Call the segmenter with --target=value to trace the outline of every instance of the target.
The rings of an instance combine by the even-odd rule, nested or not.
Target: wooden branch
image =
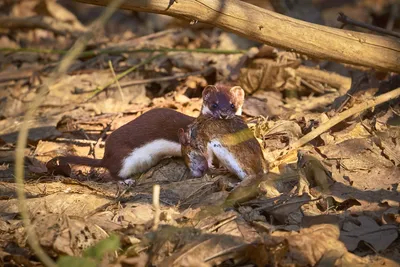
[[[50,17],[38,16],[21,18],[17,17],[5,16],[0,16],[0,28],[13,29],[19,29],[23,28],[30,29],[34,29],[38,28],[50,31],[56,34],[64,35],[70,34],[76,37],[83,33],[83,29],[79,30],[70,23],[58,21]]]
[[[343,112],[338,114],[331,118],[327,121],[323,123],[317,128],[302,137],[295,142],[290,145],[287,149],[283,150],[280,157],[270,164],[270,172],[279,172],[277,167],[284,163],[291,162],[297,160],[297,155],[298,149],[323,133],[329,130],[333,127],[339,123],[356,114],[364,111],[368,109],[389,101],[400,97],[400,87],[381,95],[375,97],[371,99],[357,105]]]
[[[178,1],[164,0],[125,0],[121,7],[125,9],[163,14],[195,21],[205,22],[252,39],[274,46],[296,51],[314,58],[330,60],[357,65],[375,68],[384,71],[400,72],[400,40],[369,34],[333,28],[310,23],[292,18],[237,0],[182,0]],[[110,0],[74,0],[80,2],[104,6],[108,4]]]

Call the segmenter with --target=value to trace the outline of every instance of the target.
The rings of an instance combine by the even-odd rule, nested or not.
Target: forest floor
[[[62,259],[95,264],[102,257],[104,266],[145,266],[146,262],[159,266],[289,266],[349,266],[354,264],[396,266],[400,264],[400,100],[396,99],[356,114],[332,127],[300,148],[301,153],[282,159],[284,152],[303,136],[342,112],[383,94],[400,87],[400,75],[375,71],[328,61],[321,61],[261,44],[207,25],[159,15],[120,10],[115,13],[102,32],[97,32],[85,50],[72,64],[64,77],[51,86],[29,124],[28,143],[24,151],[25,187],[28,208],[40,245],[55,261],[65,255],[85,257]],[[106,170],[81,166],[71,166],[71,170],[50,173],[45,164],[54,157],[65,154],[103,158],[105,139],[111,132],[149,110],[160,107],[171,108],[191,116],[199,116],[202,88],[228,77],[238,83],[246,92],[243,116],[262,146],[265,158],[271,163],[280,162],[270,173],[274,178],[274,191],[267,184],[255,185],[261,193],[230,208],[220,209],[238,179],[223,170],[193,179],[181,158],[169,158],[137,177],[135,186],[111,180]],[[29,1],[6,1],[0,4],[0,19],[7,28],[0,28],[0,266],[39,266],[39,261],[28,245],[19,211],[14,173],[17,138],[27,107],[37,94],[37,88],[45,82],[77,39],[105,8],[68,1],[33,0]],[[394,1],[322,1],[309,1],[279,12],[315,23],[338,27],[337,14],[341,11],[357,20],[396,31],[400,30],[400,5]],[[155,184],[161,185],[158,229],[153,228],[155,212],[153,190]],[[112,253],[100,253],[103,249],[97,245],[94,253],[87,249],[105,238]],[[270,1],[250,1],[271,10],[277,9]],[[301,176],[307,181],[305,193],[301,189]],[[346,29],[364,31],[347,25]]]

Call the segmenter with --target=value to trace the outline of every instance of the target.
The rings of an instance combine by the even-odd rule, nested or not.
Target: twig
[[[158,228],[159,223],[160,219],[160,206],[159,202],[160,192],[160,185],[156,184],[153,187],[153,198],[154,216],[153,231],[156,231]]]
[[[9,71],[1,72],[0,75],[0,82],[12,80],[27,79],[31,77],[35,72],[36,71],[40,70],[38,69],[25,69],[27,70],[19,69],[21,70]]]
[[[291,156],[292,152],[294,151],[315,138],[328,130],[337,124],[346,119],[360,112],[396,98],[400,96],[400,88],[391,91],[387,93],[383,94],[365,102],[351,108],[333,117],[324,123],[314,130],[304,136],[295,142],[291,145],[288,152],[282,157],[275,162],[274,166],[278,166],[281,161],[288,156]]]
[[[204,259],[203,262],[207,262],[219,257],[227,255],[233,253],[231,252],[235,252],[240,251],[240,250],[252,245],[256,243],[249,243],[251,244],[246,243],[245,244],[241,244],[224,250],[217,253]]]
[[[93,140],[77,139],[62,138],[58,138],[54,141],[59,142],[71,143],[80,144],[92,144],[96,145],[98,141]],[[99,142],[99,144],[105,144],[105,142]]]
[[[84,216],[84,219],[87,219],[95,214],[104,210],[110,206],[117,203],[121,201],[123,196],[129,191],[134,184],[135,183],[131,183],[131,184],[119,194],[117,195],[115,199],[93,210]],[[119,185],[118,187],[119,190]],[[116,184],[118,185],[120,184]]]
[[[121,100],[124,101],[124,97],[125,98],[123,93],[121,87],[114,70],[111,60],[109,60],[108,63],[114,79],[115,83],[116,83],[121,96]]]
[[[50,31],[56,34],[63,35],[70,34],[76,37],[84,31],[79,31],[75,28],[69,23],[64,22],[56,20],[51,17],[38,16],[30,17],[25,17],[19,18],[21,17],[0,16],[0,28],[15,29],[19,29],[23,28],[34,29],[38,28]]]
[[[310,80],[318,82],[325,83],[333,87],[347,91],[349,88],[350,90],[351,83],[351,79],[348,77],[343,76],[336,73],[326,71],[310,67],[304,66],[299,66],[299,67],[295,69],[296,75],[304,79]]]
[[[142,66],[146,64],[163,55],[165,54],[158,54],[153,56],[147,58],[147,59],[136,65],[132,67],[120,74],[116,76],[116,79],[114,79],[108,82],[104,85],[100,87],[96,88],[90,97],[86,100],[83,102],[88,102],[100,93],[105,89],[111,85],[116,81],[114,80],[118,80],[122,78],[133,71]]]
[[[191,49],[169,48],[158,48],[154,49],[148,48],[137,49],[123,48],[119,49],[115,48],[105,48],[107,49],[92,50],[81,52],[77,58],[81,58],[100,55],[103,54],[115,55],[119,55],[123,53],[142,53],[165,52],[163,53],[172,52],[178,52],[199,53],[222,54],[227,54],[225,55],[234,54],[242,54],[246,52],[245,50],[220,50],[203,48]],[[68,50],[54,50],[48,49],[26,48],[0,48],[0,52],[11,52],[15,53],[22,52],[27,52],[49,54],[58,54],[62,55],[67,54]]]
[[[339,14],[337,20],[338,21],[343,23],[342,28],[346,25],[352,25],[367,29],[373,31],[384,34],[400,38],[400,33],[399,33],[375,26],[358,21],[357,21],[346,16],[343,12],[339,12]]]
[[[120,115],[121,114],[117,114],[108,124],[107,122],[107,125],[103,131],[101,132],[100,137],[99,137],[94,145],[93,154],[94,158],[96,158],[95,151],[101,143],[100,140],[104,138],[106,136],[107,132],[111,130],[111,126],[115,119],[119,117]],[[103,143],[105,143],[104,141]]]
[[[156,82],[162,82],[186,78],[190,76],[195,76],[205,74],[209,72],[214,68],[211,67],[206,69],[198,71],[188,73],[178,74],[171,76],[163,77],[159,77],[147,79],[137,80],[125,82],[120,82],[121,87],[127,87],[135,85],[151,83]]]
[[[55,71],[43,85],[39,87],[38,92],[32,101],[29,105],[24,117],[18,136],[16,150],[15,175],[15,179],[17,186],[18,207],[27,236],[27,242],[41,262],[46,266],[51,267],[57,267],[53,260],[49,257],[41,247],[36,233],[31,224],[28,211],[24,189],[24,152],[27,142],[27,138],[29,126],[30,126],[28,122],[31,121],[35,111],[41,103],[49,90],[50,86],[54,84],[66,71],[76,57],[85,48],[86,44],[98,27],[103,27],[105,23],[124,0],[113,0],[108,7],[96,21],[92,25],[89,31],[79,38],[70,51],[60,63]]]
[[[317,87],[310,82],[308,82],[304,79],[301,79],[301,83],[302,83],[306,86],[308,87],[312,90],[317,93],[322,94],[325,92],[324,90]]]

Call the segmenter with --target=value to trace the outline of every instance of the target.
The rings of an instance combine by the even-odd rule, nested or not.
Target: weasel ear
[[[242,104],[244,101],[245,93],[243,89],[239,86],[235,86],[230,89],[230,92],[234,94],[238,101],[240,101]]]
[[[212,91],[216,89],[215,86],[211,85],[206,86],[203,90],[202,95],[203,100],[206,100],[208,96]]]
[[[189,139],[187,134],[182,127],[178,131],[178,135],[179,143],[180,141],[181,145],[185,145],[185,146],[189,145]]]

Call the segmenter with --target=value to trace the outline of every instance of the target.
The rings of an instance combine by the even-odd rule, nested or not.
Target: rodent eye
[[[234,109],[235,109],[235,105],[233,104],[231,104],[231,108]]]
[[[218,108],[218,104],[217,103],[213,103],[215,104],[212,104],[212,108],[214,109]]]

